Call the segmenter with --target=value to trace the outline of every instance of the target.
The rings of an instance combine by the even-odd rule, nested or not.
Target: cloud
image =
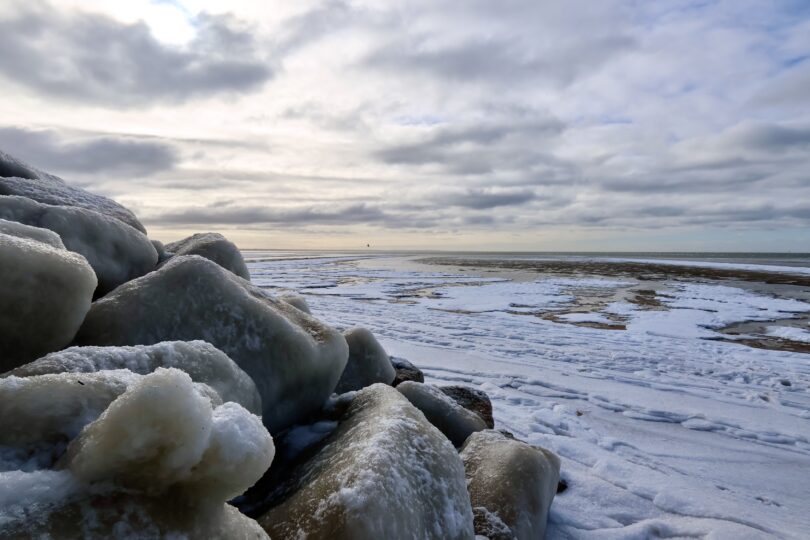
[[[34,1],[13,4],[16,8],[0,19],[0,74],[9,81],[43,95],[71,101],[114,107],[128,107],[162,102],[179,103],[193,98],[225,93],[249,92],[260,88],[274,73],[260,53],[260,46],[247,28],[232,16],[199,14],[194,21],[198,34],[185,46],[164,44],[155,38],[145,23],[126,24],[102,15],[79,12],[65,12],[51,5]]]
[[[469,189],[465,191],[447,193],[436,198],[436,202],[450,206],[454,206],[478,210],[483,210],[506,206],[519,206],[533,200],[537,197],[533,191],[527,190],[511,190],[497,191],[481,189]]]
[[[55,130],[31,130],[14,127],[0,127],[0,148],[9,153],[43,170],[57,174],[74,173],[85,174],[118,175],[141,177],[172,169],[178,162],[177,152],[171,144],[128,137],[101,135],[85,136],[78,140],[68,141]]]

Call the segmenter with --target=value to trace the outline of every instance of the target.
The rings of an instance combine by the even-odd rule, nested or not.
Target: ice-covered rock
[[[305,298],[302,296],[294,294],[286,294],[278,297],[282,300],[302,311],[307,314],[311,314],[311,311]]]
[[[474,432],[486,429],[486,423],[480,416],[464,408],[436,387],[432,385],[410,381],[406,381],[396,387],[412,404],[422,411],[428,420],[450,439],[453,444],[458,447],[462,445],[469,436]]]
[[[226,355],[208,343],[201,341],[182,342],[174,341],[147,346],[115,347],[74,347],[50,354],[35,361],[12,370],[7,375],[23,377],[65,372],[86,373],[108,370],[125,369],[138,374],[148,374],[160,367],[179,369],[189,374],[194,382],[203,383],[216,390],[224,402],[236,402],[253,414],[261,415],[261,399],[253,380]]]
[[[23,197],[0,196],[0,218],[50,230],[58,234],[67,249],[80,254],[86,258],[98,277],[98,294],[105,294],[120,284],[145,274],[154,268],[158,259],[154,246],[144,234],[130,226],[112,217],[84,208],[45,205]]]
[[[24,197],[46,204],[60,206],[70,206],[89,209],[115,218],[146,234],[145,229],[131,211],[112,200],[69,185],[59,178],[39,170],[5,153],[0,150],[0,195],[15,195]]]
[[[0,219],[0,233],[12,236],[34,240],[44,243],[56,248],[66,249],[59,235],[50,230],[31,226],[16,222]]]
[[[175,256],[196,255],[209,259],[238,276],[249,281],[250,275],[240,251],[235,245],[219,233],[199,233],[178,241],[170,243],[165,245],[165,250]]]
[[[38,241],[0,233],[0,372],[4,372],[50,352],[63,348],[71,342],[89,309],[97,281],[93,270],[82,256]]]
[[[505,436],[493,429],[472,434],[462,449],[461,456],[464,462],[468,487],[475,517],[476,534],[495,540],[518,538],[544,539],[549,508],[556,492],[559,479],[560,462],[558,457],[551,452]]]
[[[488,396],[484,391],[464,385],[440,386],[440,390],[450,397],[460,405],[466,409],[477,414],[485,421],[487,428],[491,429],[494,428],[494,421],[491,401]]]
[[[343,333],[349,347],[349,358],[345,369],[339,381],[335,391],[340,394],[350,391],[358,390],[375,383],[389,384],[394,380],[396,373],[390,361],[389,356],[370,331],[364,328],[353,328]]]
[[[262,415],[265,423],[274,434],[299,421],[320,408],[333,391],[345,366],[349,348],[340,333],[284,302],[278,300],[209,260],[198,256],[181,256],[174,258],[158,270],[123,285],[93,304],[75,341],[82,345],[124,345],[151,344],[171,340],[205,340],[224,352],[252,377],[262,398]]]
[[[116,537],[267,538],[256,523],[223,502],[254,484],[270,465],[274,452],[273,440],[259,419],[235,403],[219,404],[205,385],[195,384],[187,374],[178,370],[161,368],[146,376],[132,375],[126,389],[68,445],[55,470],[11,471],[0,474],[0,502],[9,500],[7,505],[0,504],[0,536],[105,538]],[[29,384],[33,378],[70,379],[78,374],[59,374],[20,379],[11,378],[0,381],[0,386],[14,380]],[[91,377],[120,373],[109,371],[81,375]],[[10,498],[7,491],[15,488],[18,493]]]
[[[411,381],[423,383],[424,381],[424,376],[421,370],[420,370],[410,362],[404,359],[391,356],[391,363],[395,370],[395,377],[391,385],[395,387],[401,383],[407,381]]]
[[[158,256],[158,264],[159,264],[169,259],[172,255],[171,253],[167,252],[163,243],[155,239],[151,239],[151,243],[155,249]]]
[[[376,384],[358,392],[337,428],[327,438],[323,447],[314,457],[293,471],[292,476],[275,494],[278,503],[257,520],[273,538],[344,539],[418,538],[423,539],[473,539],[472,515],[460,458],[448,440],[425,420],[424,416],[390,386]]]

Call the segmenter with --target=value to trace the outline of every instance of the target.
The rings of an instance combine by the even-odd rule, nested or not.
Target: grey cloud
[[[173,168],[179,159],[174,146],[164,142],[106,135],[98,135],[84,138],[77,141],[66,141],[55,130],[30,130],[14,127],[0,127],[0,147],[12,154],[46,171],[58,174],[68,173],[140,176],[146,176]]]
[[[151,218],[151,223],[170,224],[204,224],[213,223],[229,225],[239,225],[256,223],[271,224],[324,224],[333,225],[383,222],[387,217],[385,213],[378,209],[361,203],[338,208],[330,207],[311,207],[290,209],[252,206],[247,207],[216,203],[209,206],[162,213]]]
[[[50,5],[34,1],[16,4],[17,10],[0,21],[0,74],[10,81],[42,94],[73,101],[121,107],[167,102],[181,102],[192,98],[221,93],[243,92],[257,89],[272,77],[273,72],[262,57],[254,37],[230,16],[199,15],[195,21],[198,33],[191,43],[183,47],[167,45],[156,40],[144,23],[124,24],[100,15],[85,13],[64,13]]]
[[[533,191],[527,190],[521,190],[497,191],[478,189],[470,189],[465,191],[448,193],[438,197],[436,202],[450,206],[455,206],[479,210],[490,209],[505,206],[515,206],[524,204],[536,199],[536,195]]]

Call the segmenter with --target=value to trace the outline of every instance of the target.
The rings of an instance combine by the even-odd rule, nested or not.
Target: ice
[[[465,484],[463,465],[454,448],[442,434],[425,420],[424,416],[393,388],[379,383],[358,392],[338,428],[329,436],[323,449],[293,474],[292,493],[280,494],[284,499],[258,519],[273,538],[324,538],[370,540],[386,538],[455,539],[473,539],[472,514]]]
[[[306,300],[303,296],[293,294],[279,295],[279,299],[284,301],[302,311],[308,314],[312,314],[308,304]]]
[[[54,231],[60,236],[66,248],[85,257],[98,277],[98,294],[103,295],[123,283],[151,271],[157,262],[158,257],[154,247],[143,233],[110,216],[83,208],[45,205],[23,197],[0,196],[0,218]]]
[[[476,534],[485,534],[490,532],[494,524],[507,526],[511,533],[503,538],[544,538],[549,508],[556,493],[559,480],[560,460],[556,455],[544,449],[531,446],[523,442],[511,439],[496,431],[487,430],[472,434],[463,447],[461,454],[465,467],[471,502],[476,519]]]
[[[349,356],[347,364],[335,390],[339,394],[354,390],[358,390],[377,382],[391,384],[396,375],[394,368],[390,361],[389,356],[370,331],[363,328],[352,328],[343,333],[349,347]]]
[[[87,261],[81,256],[41,242],[0,233],[0,372],[4,372],[34,359],[42,355],[62,348],[69,344],[74,337],[90,307],[92,296],[97,284],[96,276]]]
[[[66,249],[59,235],[47,229],[26,225],[17,222],[0,219],[0,233],[12,236],[39,241],[59,249]]]
[[[559,315],[558,318],[565,321],[575,323],[589,323],[608,324],[612,324],[613,322],[602,314],[596,313],[582,313],[576,312],[574,313],[570,313]]]
[[[146,345],[168,340],[205,340],[224,352],[253,379],[262,398],[262,418],[271,431],[276,433],[296,423],[319,409],[334,390],[347,361],[348,345],[340,333],[290,305],[273,297],[207,259],[197,256],[181,256],[174,258],[159,270],[125,284],[94,303],[76,339],[81,345]]]
[[[195,234],[189,237],[164,245],[164,250],[173,256],[196,255],[209,259],[224,268],[245,279],[250,281],[250,275],[245,264],[241,253],[235,245],[220,234],[208,232]]]
[[[109,198],[90,193],[82,189],[69,185],[56,176],[40,171],[0,151],[0,195],[13,195],[20,196],[50,205],[78,207],[96,211],[115,218],[144,233],[145,229],[132,212]]]
[[[487,426],[483,418],[464,408],[443,392],[432,385],[410,381],[405,381],[396,387],[406,398],[424,414],[428,421],[438,428],[455,446],[460,447],[473,432],[484,430]]]
[[[773,326],[768,327],[767,334],[782,339],[806,343],[810,343],[810,331],[801,328],[780,326]]]
[[[256,415],[261,414],[261,398],[253,380],[223,353],[208,343],[201,341],[182,342],[178,341],[146,346],[116,347],[74,347],[50,354],[40,359],[12,370],[9,374],[22,377],[64,372],[87,373],[105,370],[125,369],[138,374],[148,374],[160,367],[173,367],[189,373],[193,381],[206,384],[216,390],[223,401],[234,401]]]

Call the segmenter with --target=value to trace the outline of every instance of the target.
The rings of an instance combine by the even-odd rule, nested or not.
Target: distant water
[[[771,253],[753,252],[749,253],[703,252],[525,252],[427,251],[389,251],[368,249],[364,250],[319,251],[313,250],[242,250],[248,260],[269,259],[281,259],[335,256],[379,255],[384,256],[434,256],[491,259],[501,260],[603,258],[644,259],[657,259],[768,265],[805,267],[810,268],[810,253]]]

